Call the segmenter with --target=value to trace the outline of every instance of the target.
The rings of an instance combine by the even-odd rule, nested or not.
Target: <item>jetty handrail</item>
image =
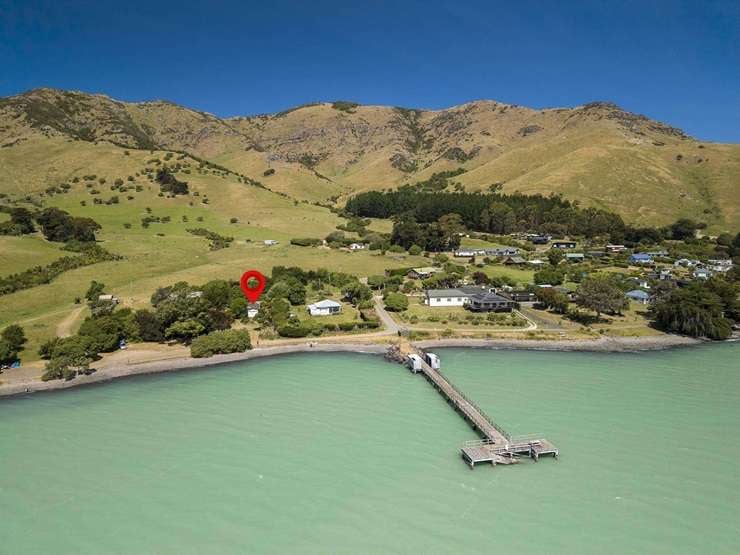
[[[479,413],[488,423],[509,441],[511,441],[511,435],[499,425],[495,422],[485,412],[466,396],[462,393],[460,389],[455,386],[452,381],[447,378],[439,369],[432,369],[428,364],[424,363],[421,368],[426,367],[433,372],[435,372],[444,380],[449,384],[452,389]],[[429,373],[425,368],[425,373]]]

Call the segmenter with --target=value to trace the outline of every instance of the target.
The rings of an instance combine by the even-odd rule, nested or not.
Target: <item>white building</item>
[[[365,249],[365,245],[360,243],[353,243],[349,245],[349,249],[354,251],[355,250],[361,250]]]
[[[709,259],[707,265],[709,269],[713,271],[722,273],[727,272],[733,267],[733,263],[731,259]]]
[[[259,302],[251,304],[248,304],[247,311],[247,316],[250,320],[254,318],[258,315],[260,307],[260,303]]]
[[[117,304],[121,301],[115,296],[111,294],[103,294],[98,296],[98,301],[103,302],[109,302],[113,304]]]
[[[311,316],[326,316],[340,313],[342,309],[341,303],[329,299],[325,299],[316,303],[308,305],[307,309]]]
[[[425,291],[425,304],[431,307],[445,307],[464,306],[473,295],[488,292],[487,289],[480,287],[461,287],[453,289],[430,289]]]
[[[703,268],[696,268],[693,273],[693,277],[696,279],[706,280],[712,277],[712,273],[709,269]]]
[[[278,244],[280,242],[276,240],[267,239],[269,240],[264,240],[263,243],[266,246],[273,246]]]

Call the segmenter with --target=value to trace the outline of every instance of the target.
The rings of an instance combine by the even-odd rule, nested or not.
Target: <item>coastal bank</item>
[[[157,360],[128,363],[118,361],[114,363],[101,362],[94,373],[68,381],[58,380],[44,382],[39,379],[30,379],[0,382],[0,396],[18,395],[36,392],[66,389],[83,385],[99,383],[130,376],[212,367],[229,363],[297,353],[321,353],[344,352],[384,355],[390,346],[397,344],[389,335],[381,342],[358,341],[342,343],[323,342],[319,340],[293,344],[261,346],[245,352],[214,356],[209,358],[194,358],[186,356]],[[410,345],[420,349],[449,348],[502,349],[603,352],[628,352],[661,350],[670,348],[695,346],[706,342],[678,335],[661,335],[642,337],[601,337],[597,339],[549,340],[523,339],[487,339],[455,338],[415,341]],[[6,376],[0,375],[0,381]]]

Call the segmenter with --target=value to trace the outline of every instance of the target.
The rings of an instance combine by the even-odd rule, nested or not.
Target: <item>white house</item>
[[[468,303],[470,299],[473,295],[488,292],[488,290],[481,287],[464,286],[459,288],[441,289],[429,289],[425,291],[425,304],[431,307],[444,307],[463,306]]]
[[[731,259],[709,259],[707,264],[709,269],[713,271],[722,273],[727,272],[733,267],[733,263]]]
[[[623,252],[626,250],[626,246],[622,244],[607,244],[605,248],[606,252],[616,253]]]
[[[273,246],[278,244],[279,242],[280,241],[269,239],[268,240],[264,240],[263,243],[266,246]]]
[[[311,316],[326,316],[340,313],[342,309],[341,303],[329,299],[325,299],[316,303],[308,305],[307,309]]]
[[[454,252],[454,257],[464,257],[469,258],[475,256],[481,256],[485,255],[485,250],[476,250],[466,249],[464,250],[458,250]]]
[[[352,243],[349,245],[349,249],[354,251],[357,250],[362,250],[366,248],[364,244],[360,243]]]
[[[693,277],[696,279],[700,279],[704,280],[708,279],[712,276],[712,272],[708,269],[704,268],[696,268],[693,273]]]
[[[254,318],[258,315],[260,307],[260,302],[257,302],[252,304],[248,304],[247,311],[247,316],[250,320]]]
[[[103,294],[98,296],[98,301],[103,302],[109,302],[113,304],[117,304],[121,301],[115,296],[111,294]]]

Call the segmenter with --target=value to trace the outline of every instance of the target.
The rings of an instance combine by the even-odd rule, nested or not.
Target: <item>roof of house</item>
[[[420,267],[418,268],[412,268],[411,272],[412,271],[416,272],[418,274],[428,274],[437,273],[443,271],[439,268],[433,267]]]
[[[511,302],[511,300],[494,293],[490,292],[483,292],[476,294],[471,297],[471,302],[485,303],[496,302]]]
[[[463,286],[458,288],[438,289],[430,289],[426,290],[427,297],[432,298],[461,297],[467,297],[484,292],[488,291],[482,287],[472,286]]]
[[[640,260],[648,260],[652,258],[651,254],[645,253],[635,253],[630,256],[631,259]]]
[[[646,292],[642,290],[636,289],[630,291],[626,293],[626,296],[632,298],[644,300],[649,298],[651,296]]]
[[[332,300],[328,299],[324,299],[324,300],[308,305],[309,308],[315,309],[334,308],[343,306],[339,302]]]
[[[567,258],[584,258],[584,254],[582,253],[566,253],[565,256]]]

